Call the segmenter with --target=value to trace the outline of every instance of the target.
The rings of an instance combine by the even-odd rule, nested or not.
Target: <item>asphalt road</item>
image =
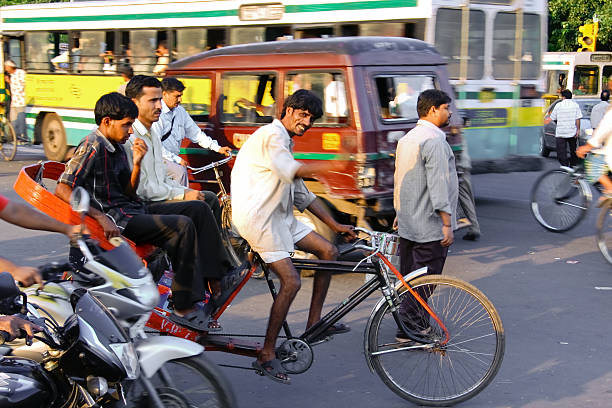
[[[477,242],[462,241],[460,232],[448,258],[444,273],[470,281],[485,293],[495,305],[501,315],[506,333],[506,352],[501,370],[487,389],[461,407],[556,407],[610,407],[612,395],[612,354],[610,320],[612,303],[612,269],[597,251],[594,239],[596,210],[592,208],[585,220],[572,231],[562,234],[549,233],[532,220],[528,205],[529,190],[538,173],[510,173],[473,176],[479,218],[484,236]],[[314,348],[315,360],[308,373],[293,376],[290,386],[275,383],[248,370],[224,367],[223,371],[232,382],[241,407],[331,407],[335,408],[374,407],[398,408],[413,406],[388,390],[377,376],[369,372],[363,354],[363,328],[377,299],[372,297],[357,307],[344,321],[352,327],[352,331]],[[61,236],[19,229],[0,221],[0,255],[26,265],[38,265],[51,260],[63,260],[67,253],[67,241]],[[271,301],[264,281],[250,281],[220,321],[228,333],[263,334]],[[16,162],[0,162],[0,193],[18,199],[12,188],[17,172],[23,165],[43,158],[39,147],[20,147]],[[306,277],[289,317],[289,322],[296,332],[303,329],[306,319],[312,280]],[[346,297],[364,281],[362,275],[346,274],[334,277],[328,298],[330,306]],[[252,358],[209,351],[208,356],[216,363],[250,367]],[[550,159],[546,167],[556,166],[556,160]]]

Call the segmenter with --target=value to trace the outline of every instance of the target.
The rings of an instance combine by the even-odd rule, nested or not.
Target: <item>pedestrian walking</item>
[[[546,122],[547,124],[551,120],[556,122],[556,128],[555,132],[557,157],[559,162],[562,166],[570,166],[578,163],[578,158],[576,155],[577,142],[580,129],[580,120],[582,116],[581,110],[577,103],[572,100],[572,92],[566,89],[561,91],[562,101],[555,106],[549,118]],[[568,160],[568,145],[570,158]]]
[[[4,64],[5,72],[9,74],[10,88],[11,97],[9,119],[15,131],[17,139],[23,141],[28,141],[26,133],[26,124],[25,111],[26,101],[25,88],[26,74],[24,70],[17,67],[17,65],[11,60],[7,60]]]
[[[417,102],[417,111],[419,118],[416,127],[399,140],[396,155],[394,182],[394,206],[397,214],[394,224],[398,227],[400,239],[400,265],[402,276],[421,267],[428,267],[427,274],[441,274],[449,248],[454,239],[453,230],[456,223],[455,216],[458,197],[458,182],[454,155],[444,133],[440,128],[448,125],[451,114],[449,110],[451,98],[441,90],[430,89],[420,93]],[[411,297],[406,295],[400,307],[400,314],[407,327],[424,335],[430,332],[429,315],[422,306],[409,302]],[[410,341],[401,329],[397,329],[397,340],[401,342]],[[427,302],[428,295],[420,290],[419,295]]]

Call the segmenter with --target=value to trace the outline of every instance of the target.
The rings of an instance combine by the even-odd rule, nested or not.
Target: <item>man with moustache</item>
[[[417,112],[420,118],[416,126],[398,141],[395,164],[394,187],[394,205],[397,215],[393,225],[399,229],[400,243],[400,268],[403,276],[422,267],[428,267],[427,274],[441,274],[449,248],[454,239],[455,214],[458,196],[458,182],[453,152],[446,140],[446,135],[441,129],[449,124],[450,117],[449,106],[451,99],[445,92],[433,88],[422,92],[417,99]],[[400,308],[400,314],[404,323],[409,329],[425,335],[430,333],[429,315],[423,307],[416,302],[412,296],[404,296]],[[411,342],[402,329],[398,329],[396,336],[398,342]],[[417,289],[420,296],[427,302],[428,294]]]
[[[162,156],[163,149],[160,137],[152,126],[159,118],[161,111],[162,90],[160,81],[151,76],[137,75],[126,85],[126,96],[132,99],[138,109],[138,116],[132,125],[133,133],[125,144],[126,152],[132,150],[136,143],[144,142],[148,150],[147,155],[142,159],[140,180],[136,192],[138,197],[152,206],[172,203],[174,214],[181,214],[190,218],[195,226],[196,239],[194,243],[197,248],[196,267],[200,270],[205,282],[196,283],[202,288],[197,289],[201,300],[204,295],[204,288],[208,285],[211,290],[211,299],[205,311],[212,315],[218,307],[222,306],[233,291],[247,275],[247,263],[234,268],[224,246],[214,211],[220,208],[216,195],[212,194],[213,200],[209,202],[203,192],[190,189],[179,184],[168,175]],[[142,225],[134,232],[141,239],[147,239],[149,226]],[[222,329],[216,321],[212,318],[206,328],[216,330]],[[175,318],[178,323],[190,326],[191,320]],[[183,291],[189,288],[183,286]]]
[[[103,96],[97,101],[94,112],[98,128],[82,140],[58,181],[55,194],[68,203],[73,189],[80,186],[86,189],[91,197],[90,215],[100,223],[107,238],[123,235],[138,244],[148,243],[164,248],[171,260],[175,274],[172,285],[174,308],[172,318],[196,330],[210,331],[208,315],[194,303],[204,299],[204,281],[200,267],[203,254],[198,245],[199,231],[216,226],[209,208],[203,202],[167,203],[147,203],[137,197],[136,193],[140,181],[142,161],[148,154],[147,144],[141,138],[133,141],[131,155],[132,168],[122,145],[129,139],[134,121],[138,116],[138,108],[130,99],[118,93],[114,92]],[[205,213],[206,208],[210,216],[206,219],[200,215]]]
[[[285,100],[280,120],[276,119],[270,124],[262,127],[250,136],[239,151],[231,176],[233,222],[239,232],[279,278],[281,286],[272,306],[263,348],[252,367],[275,381],[288,384],[290,380],[275,354],[275,343],[290,306],[300,288],[300,276],[291,262],[290,255],[296,248],[311,253],[324,260],[336,260],[338,253],[337,248],[309,227],[299,222],[292,213],[294,205],[300,211],[308,209],[334,231],[352,238],[356,236],[351,226],[337,223],[312,192],[307,189],[302,178],[313,177],[338,168],[335,163],[323,162],[303,164],[295,160],[292,155],[293,137],[302,136],[323,113],[321,100],[312,92],[299,89]],[[310,327],[320,320],[323,305],[331,279],[331,273],[327,271],[317,271],[314,278],[312,298],[306,328]],[[337,323],[321,335],[322,339],[328,335],[348,332],[351,328],[341,323]]]

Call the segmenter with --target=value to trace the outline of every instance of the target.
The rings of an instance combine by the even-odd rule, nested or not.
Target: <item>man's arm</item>
[[[128,196],[135,197],[137,196],[137,191],[140,179],[141,167],[142,160],[147,152],[148,150],[146,143],[141,138],[135,138],[132,144],[132,170],[130,179],[130,183],[126,187],[125,192]]]
[[[180,116],[180,118],[183,123],[185,133],[185,137],[204,148],[229,156],[231,153],[231,148],[227,147],[220,147],[217,141],[206,134],[195,122],[182,106],[175,108]]]
[[[0,257],[0,272],[7,272],[11,274],[14,280],[19,281],[25,288],[34,284],[43,284],[42,278],[40,274],[36,268],[24,266],[19,266],[13,263],[6,259]]]
[[[62,233],[70,238],[76,234],[79,230],[79,226],[65,224],[35,210],[23,204],[11,202],[10,201],[0,213],[0,219],[15,225],[28,229]]]
[[[425,159],[425,166],[427,187],[433,208],[440,217],[442,222],[440,227],[443,233],[442,246],[450,246],[454,240],[452,225],[452,215],[449,193],[449,187],[446,182],[449,178],[450,171],[447,157],[444,149],[449,148],[446,141],[440,141],[436,139],[431,139],[422,144],[422,154]]]
[[[90,207],[88,214],[98,222],[104,230],[105,236],[108,239],[120,236],[120,231],[116,224],[107,216],[101,211],[93,207]],[[57,196],[65,202],[70,203],[70,199],[73,189],[66,184],[62,183],[58,183],[56,187],[55,194]]]
[[[357,236],[352,226],[338,223],[327,209],[321,202],[319,198],[317,198],[306,208],[311,212],[320,219],[331,229],[336,233],[341,234],[345,234],[346,239],[351,240],[355,239]]]

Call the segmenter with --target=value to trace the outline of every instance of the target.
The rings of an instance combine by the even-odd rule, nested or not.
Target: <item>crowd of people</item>
[[[177,79],[168,77],[161,81],[154,77],[127,72],[124,93],[115,92],[104,95],[97,101],[94,111],[97,128],[81,141],[58,181],[55,194],[67,203],[74,188],[83,187],[91,197],[89,215],[100,223],[106,238],[125,236],[137,244],[152,244],[165,250],[173,266],[172,297],[173,309],[170,319],[181,325],[200,331],[222,330],[213,315],[247,276],[248,261],[237,267],[232,266],[220,235],[220,207],[215,193],[188,188],[184,161],[177,154],[182,138],[188,138],[203,147],[225,155],[231,154],[230,147],[220,145],[201,131],[180,105],[185,86]],[[251,135],[238,152],[231,176],[233,223],[240,234],[280,280],[280,288],[271,308],[263,348],[252,366],[277,382],[289,383],[290,379],[275,355],[275,344],[283,323],[301,285],[300,276],[291,261],[291,254],[297,249],[311,253],[323,260],[335,260],[338,256],[337,247],[294,217],[293,208],[308,210],[335,232],[349,241],[357,238],[353,227],[337,222],[324,205],[305,185],[303,178],[313,178],[330,171],[342,171],[344,165],[330,161],[303,164],[293,158],[294,138],[303,136],[324,113],[322,100],[310,90],[298,89],[285,100],[280,116]],[[440,90],[426,90],[419,95],[416,105],[420,121],[397,144],[394,203],[397,215],[394,223],[400,237],[400,257],[402,273],[426,266],[431,274],[441,274],[449,247],[453,242],[458,202],[473,224],[465,239],[480,238],[469,177],[469,157],[458,164],[450,143],[441,129],[449,124],[451,98]],[[62,224],[24,206],[11,203],[1,196],[0,217],[21,226],[61,232],[71,237],[75,227]],[[331,271],[316,271],[314,277],[312,295],[306,329],[319,322],[331,278]],[[41,282],[35,269],[18,267],[5,260],[0,266],[25,284]],[[320,336],[349,332],[351,327],[337,322]],[[401,313],[407,325],[419,318],[407,304],[402,306]],[[207,290],[212,295],[206,307],[199,307]],[[398,341],[409,341],[398,331]],[[11,321],[8,328],[21,324]]]

